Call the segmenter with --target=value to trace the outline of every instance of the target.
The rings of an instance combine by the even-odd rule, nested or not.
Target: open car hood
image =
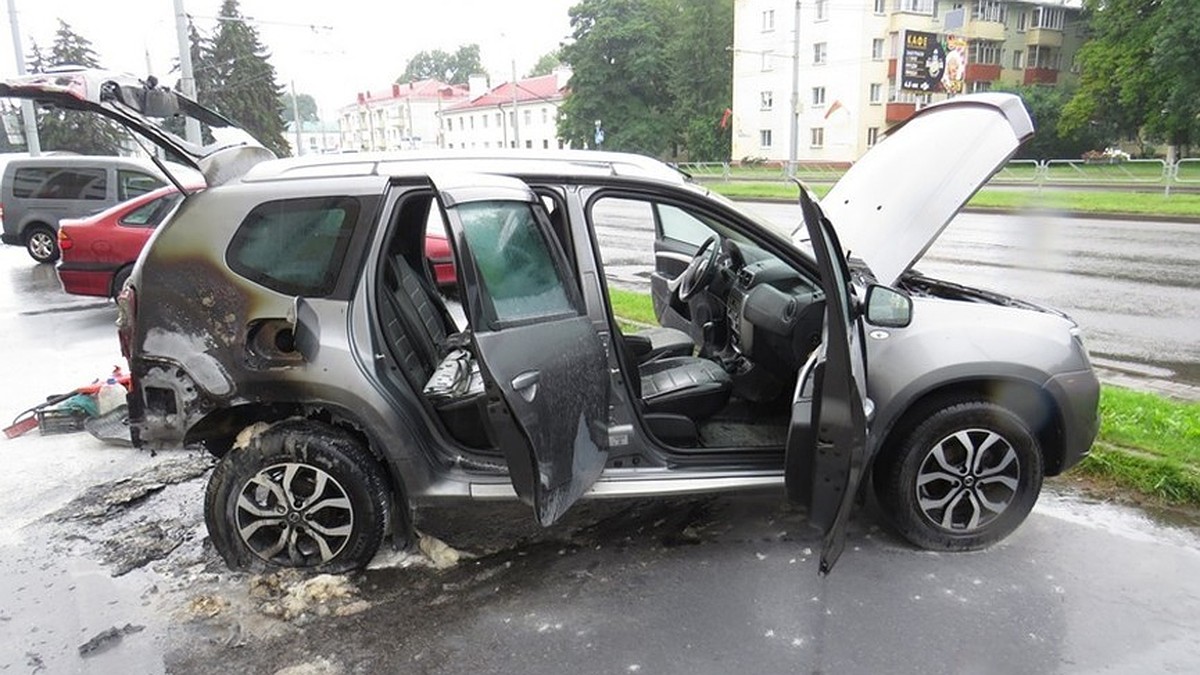
[[[983,184],[1009,160],[1023,141],[1033,135],[1033,123],[1020,98],[1014,94],[987,93],[961,96],[923,108],[854,164],[821,201],[821,207],[836,229],[848,256],[862,258],[880,283],[892,284],[927,251],[959,210]]]
[[[274,158],[273,154],[233,122],[149,78],[144,81],[128,75],[93,69],[59,69],[52,72],[10,78],[0,81],[0,97],[27,99],[43,105],[102,114],[144,137],[167,152],[171,158],[184,163],[201,172],[210,187],[237,179],[258,162]],[[168,129],[166,123],[170,120],[181,130],[189,117],[199,122],[204,143],[191,143]]]

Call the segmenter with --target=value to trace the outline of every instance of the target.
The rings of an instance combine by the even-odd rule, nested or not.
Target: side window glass
[[[150,192],[164,185],[162,181],[150,175],[140,172],[124,170],[118,170],[118,201],[124,201]]]
[[[483,291],[490,299],[498,320],[502,322],[520,321],[576,313],[576,309],[567,293],[562,273],[554,261],[550,247],[537,223],[532,206],[526,203],[493,201],[468,203],[458,207],[466,240],[483,284]]]
[[[346,197],[326,197],[275,201],[259,205],[248,214],[233,237],[226,254],[227,262],[235,272],[255,282],[284,294],[322,298],[333,291],[347,246],[357,220],[360,207],[357,199]]]
[[[175,193],[154,200],[136,209],[125,216],[120,222],[122,226],[151,228],[156,227],[179,200],[181,196]]]
[[[659,204],[658,209],[663,235],[666,238],[690,244],[698,247],[715,232],[701,220],[677,207],[665,204]]]
[[[19,169],[14,177],[14,196],[21,198],[72,200],[104,200],[106,196],[107,184],[105,169],[73,168],[47,168]]]

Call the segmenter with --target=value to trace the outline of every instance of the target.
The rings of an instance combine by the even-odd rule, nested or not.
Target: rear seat
[[[383,283],[381,306],[383,332],[391,347],[392,355],[412,386],[421,391],[435,408],[451,435],[464,444],[476,448],[492,447],[484,422],[484,388],[477,362],[459,343],[463,341],[449,332],[455,328],[451,318],[427,279],[415,271],[402,254],[384,257]]]

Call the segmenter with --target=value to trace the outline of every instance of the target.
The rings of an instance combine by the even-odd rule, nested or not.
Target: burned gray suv
[[[201,446],[221,458],[208,484],[204,506],[211,541],[232,567],[275,565],[339,570],[364,566],[387,537],[398,547],[408,539],[413,508],[451,499],[521,499],[548,526],[582,497],[644,497],[777,487],[802,506],[825,536],[820,570],[827,573],[843,549],[847,521],[860,490],[869,482],[896,530],[916,545],[937,550],[978,549],[1004,538],[1025,520],[1046,476],[1065,471],[1085,455],[1097,431],[1098,386],[1075,323],[1055,310],[916,274],[909,269],[960,208],[1034,130],[1020,99],[1006,94],[963,96],[924,108],[858,162],[820,203],[800,190],[803,219],[790,238],[657,161],[633,155],[594,152],[350,155],[277,160],[223,118],[152,82],[88,71],[10,79],[0,94],[99,113],[120,121],[204,173],[209,188],[187,196],[153,236],[121,297],[119,335],[134,379],[129,401],[134,440],[147,447]],[[446,232],[456,258],[458,303],[440,296],[422,249],[429,228]],[[613,316],[620,279],[639,279],[660,325],[635,326]],[[196,117],[209,145],[188,144],[155,120]],[[625,235],[644,232],[655,262],[638,267]]]

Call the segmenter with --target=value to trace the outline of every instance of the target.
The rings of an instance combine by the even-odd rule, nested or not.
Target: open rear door
[[[433,176],[433,182],[450,229],[464,309],[471,325],[474,354],[480,363],[488,392],[488,416],[493,434],[508,462],[512,483],[520,499],[533,505],[540,523],[551,525],[596,481],[607,459],[606,426],[609,386],[604,348],[585,311],[578,289],[564,255],[553,236],[542,203],[528,186],[515,179],[501,176],[462,174]]]
[[[856,493],[862,478],[867,430],[864,360],[847,265],[835,233],[807,192],[801,188],[801,203],[804,220],[814,249],[826,298],[825,340],[802,371],[797,384],[786,451],[786,485],[790,499],[807,507],[810,522],[824,534],[819,573],[828,574],[844,549],[845,531]]]

